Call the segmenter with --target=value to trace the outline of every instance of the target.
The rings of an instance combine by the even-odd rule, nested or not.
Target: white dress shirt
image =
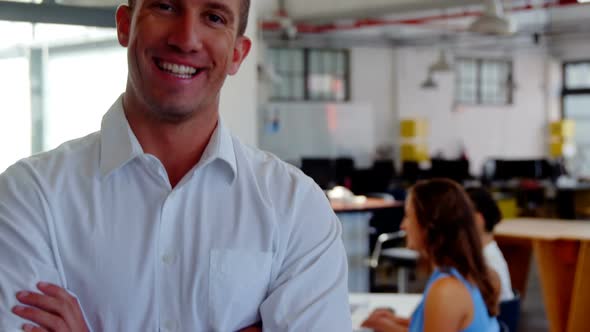
[[[229,133],[220,122],[198,164],[172,189],[163,165],[152,155],[144,153],[124,116],[121,97],[104,116],[100,132],[64,144],[55,150],[19,161],[0,176],[0,331],[16,331],[24,321],[9,311],[17,302],[14,294],[20,290],[36,290],[35,284],[41,280],[56,283],[76,295],[93,331],[235,331],[261,321],[266,331],[350,331],[352,327],[348,302],[346,257],[341,238],[341,227],[324,194],[314,182],[297,169],[269,154],[244,145]]]
[[[500,301],[511,300],[514,296],[512,289],[510,276],[507,264],[505,259],[496,242],[497,241],[493,241],[484,246],[484,255],[486,262],[499,276],[501,284]]]

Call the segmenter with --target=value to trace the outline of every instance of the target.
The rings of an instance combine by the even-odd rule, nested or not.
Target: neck
[[[144,152],[151,154],[160,160],[167,172],[171,187],[175,187],[182,178],[199,162],[206,147],[218,123],[218,112],[199,112],[179,123],[167,122],[150,115],[149,111],[135,109],[131,107],[127,107],[126,98],[124,98],[124,108],[126,117],[133,132],[137,138]]]
[[[492,233],[484,233],[482,236],[482,244],[484,247],[490,243],[494,241],[494,237]]]

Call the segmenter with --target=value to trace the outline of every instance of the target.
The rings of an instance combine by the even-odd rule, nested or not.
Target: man
[[[244,34],[249,6],[249,0],[136,0],[119,8],[116,15],[119,44],[128,48],[129,77],[125,93],[104,116],[100,132],[65,144],[53,151],[22,160],[0,176],[0,318],[0,331],[88,331],[234,331],[258,325],[269,331],[346,331],[352,328],[348,304],[346,256],[342,245],[340,225],[323,192],[307,176],[270,155],[243,145],[227,131],[218,115],[220,90],[227,75],[236,74],[252,43]]]
[[[475,218],[478,230],[481,238],[484,251],[484,257],[489,267],[498,274],[500,285],[500,301],[509,300],[514,297],[511,284],[510,276],[506,261],[495,240],[493,234],[493,229],[502,220],[502,214],[490,193],[484,189],[480,188],[468,188],[467,192],[471,199],[476,210]]]

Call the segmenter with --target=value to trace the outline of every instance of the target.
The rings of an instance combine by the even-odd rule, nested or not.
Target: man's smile
[[[161,70],[176,77],[185,79],[189,79],[194,77],[200,73],[204,71],[204,68],[198,68],[187,65],[166,61],[158,58],[154,58],[154,61],[157,67]]]

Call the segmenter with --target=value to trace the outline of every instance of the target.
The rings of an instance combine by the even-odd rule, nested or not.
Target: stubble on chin
[[[191,109],[184,109],[179,107],[169,106],[155,106],[149,107],[149,112],[152,117],[159,122],[167,123],[172,124],[179,124],[184,122],[190,119],[195,115],[195,111]]]

